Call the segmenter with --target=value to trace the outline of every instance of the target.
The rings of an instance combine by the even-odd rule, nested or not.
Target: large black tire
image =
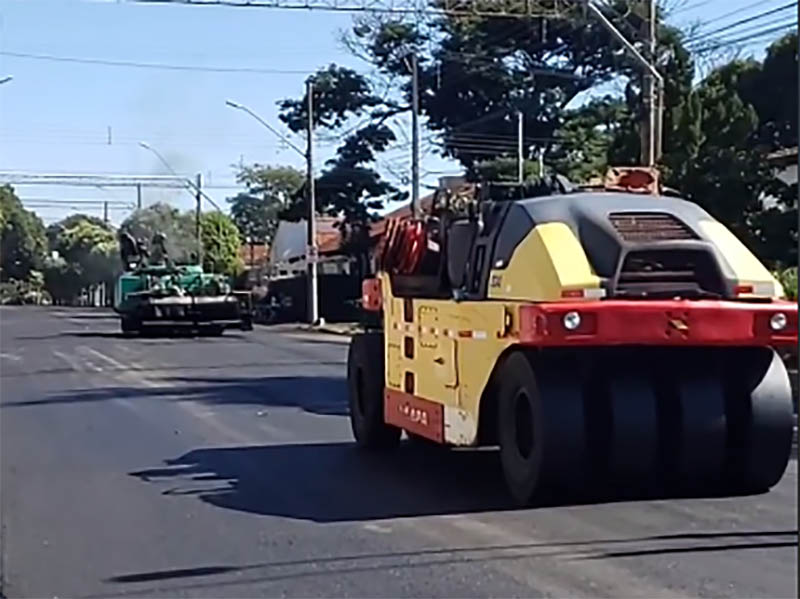
[[[349,346],[348,363],[349,406],[351,427],[358,446],[367,449],[387,449],[396,447],[400,443],[401,429],[384,423],[384,352],[383,335],[379,333],[367,333],[354,335]]]
[[[580,378],[570,374],[570,365],[542,357],[537,358],[535,371],[532,354],[520,351],[510,354],[501,367],[498,395],[498,435],[502,467],[509,492],[517,504],[525,505],[554,493],[580,491],[586,479],[585,461],[586,445],[584,430],[584,406]]]
[[[727,428],[726,405],[720,356],[719,352],[712,349],[675,348],[654,354],[657,365],[654,382],[659,401],[660,468],[668,486],[693,492],[714,491],[723,481],[727,447]]]
[[[729,428],[727,473],[729,482],[735,490],[745,492],[764,492],[779,482],[785,472],[792,449],[793,421],[793,409],[791,383],[783,361],[774,350],[767,348],[735,349],[726,361],[726,394]]]
[[[633,363],[629,363],[627,368],[620,367],[611,370],[608,382],[608,391],[610,412],[609,461],[608,465],[611,482],[619,484],[627,488],[650,485],[653,481],[657,467],[658,451],[658,418],[657,399],[650,379],[644,369]]]
[[[586,367],[583,375],[586,433],[588,448],[589,478],[594,490],[602,496],[622,489],[627,493],[651,487],[657,479],[659,431],[658,426],[658,402],[650,376],[647,359],[641,356],[641,351],[628,348],[595,348],[577,352],[579,362]],[[577,377],[580,373],[570,373]]]

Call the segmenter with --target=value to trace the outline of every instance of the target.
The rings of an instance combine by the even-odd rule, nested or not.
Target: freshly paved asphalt
[[[768,494],[733,498],[664,498],[513,510],[507,502],[494,452],[423,450],[407,446],[388,456],[363,456],[354,449],[349,428],[344,380],[347,339],[279,328],[227,333],[222,338],[124,339],[117,335],[117,323],[109,313],[59,308],[1,308],[0,313],[0,522],[2,592],[8,597],[428,597],[794,597],[797,592],[797,462],[793,457],[783,481]]]

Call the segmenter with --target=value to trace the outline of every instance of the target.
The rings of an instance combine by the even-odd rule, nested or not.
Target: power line
[[[731,31],[719,37],[712,37],[700,39],[688,47],[700,47],[703,43],[726,42],[732,36],[743,36],[746,34],[768,30],[774,26],[789,26],[796,25],[796,21],[792,19],[787,20],[786,17],[779,17],[779,18],[746,27],[735,31]]]
[[[796,2],[792,2],[773,9],[756,14],[716,29],[710,31],[699,33],[698,35],[687,38],[684,42],[689,43],[712,36],[719,33],[745,25],[749,23],[763,19],[764,17],[797,7]]]
[[[159,4],[181,4],[195,6],[221,6],[243,8],[266,8],[288,10],[318,10],[332,12],[360,12],[418,16],[423,14],[435,15],[470,16],[520,18],[535,16],[540,17],[559,17],[567,3],[556,0],[545,7],[535,0],[520,2],[516,0],[494,0],[479,2],[472,0],[442,0],[433,4],[425,0],[391,0],[384,2],[373,0],[192,0],[133,0],[140,3]]]
[[[765,0],[759,0],[759,1],[731,11],[715,18],[714,20],[718,22],[728,17],[736,15],[753,8],[764,6]]]
[[[290,70],[249,67],[220,67],[184,65],[161,63],[149,63],[129,61],[122,61],[88,58],[82,58],[52,55],[25,53],[9,51],[0,51],[0,55],[17,58],[48,61],[107,66],[183,71],[260,74],[277,75],[307,75],[309,70]]]
[[[131,202],[122,200],[110,200],[98,199],[94,200],[82,199],[54,198],[39,198],[25,197],[20,199],[21,202],[26,203],[61,203],[76,204],[99,205],[108,204],[109,206],[116,205],[121,205],[128,206],[132,204]]]
[[[797,27],[797,23],[792,22],[753,33],[739,38],[723,40],[717,43],[699,44],[695,47],[689,49],[696,54],[702,54],[743,43],[744,42],[753,40],[780,32],[789,30]]]

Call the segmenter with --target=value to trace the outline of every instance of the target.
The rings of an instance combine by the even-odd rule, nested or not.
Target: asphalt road
[[[229,332],[222,338],[122,339],[110,314],[73,309],[5,308],[0,309],[0,441],[3,593],[8,597],[345,597],[539,597],[794,597],[797,592],[797,461],[793,459],[782,482],[768,494],[734,498],[668,498],[513,510],[506,500],[494,452],[423,450],[408,446],[387,457],[362,456],[352,446],[345,395],[346,339],[281,329],[258,329],[250,333]]]

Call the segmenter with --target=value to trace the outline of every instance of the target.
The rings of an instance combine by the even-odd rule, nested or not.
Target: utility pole
[[[650,167],[654,166],[658,158],[658,138],[657,114],[655,80],[651,73],[644,72],[642,92],[644,115],[641,133],[641,158],[642,164]],[[643,35],[647,46],[648,60],[651,64],[655,64],[656,34],[656,5],[655,0],[644,0],[645,13],[643,23]]]
[[[307,100],[308,104],[307,147],[306,155],[307,163],[308,213],[308,224],[307,235],[308,243],[306,252],[307,260],[308,300],[308,312],[310,323],[315,324],[319,321],[318,307],[317,252],[316,227],[315,188],[313,166],[313,134],[314,130],[313,119],[314,110],[313,101],[313,82],[309,79],[306,85]]]
[[[621,44],[634,60],[642,66],[651,80],[650,90],[654,81],[659,90],[663,90],[664,86],[663,77],[655,67],[655,56],[645,57],[639,51],[613,24],[605,15],[601,9],[592,2],[588,1],[583,4],[584,9],[598,20],[605,29]],[[651,126],[654,121],[649,121],[645,117],[642,128],[642,147],[641,152],[642,162],[652,166],[656,160],[649,161],[651,150],[654,157],[658,157],[660,153],[660,146],[655,143],[655,136],[648,133],[656,128]],[[651,49],[655,49],[655,0],[643,0],[648,6],[648,13],[653,15],[653,19],[647,19],[647,32],[653,34],[647,38]],[[652,91],[650,96],[643,93],[645,101],[650,100],[648,109],[653,106]],[[654,113],[650,110],[646,110],[645,115]],[[644,78],[644,83],[647,84],[647,78]],[[643,84],[643,92],[647,86]],[[661,130],[660,123],[657,130]],[[649,135],[646,140],[644,134]]]
[[[195,192],[196,204],[196,224],[195,231],[197,250],[197,263],[202,265],[202,251],[201,228],[201,213],[202,191],[202,176],[199,172],[196,176]]]
[[[544,178],[544,158],[545,150],[542,146],[538,150],[538,164],[539,168],[538,173],[539,178]]]
[[[108,224],[108,201],[104,201],[103,204],[103,219],[104,223]]]
[[[518,122],[518,141],[517,145],[518,179],[518,183],[522,184],[524,180],[524,168],[523,145],[523,113],[519,111],[517,112]]]
[[[136,187],[137,191],[137,210],[141,210],[142,208],[142,188],[140,183],[137,183]]]
[[[411,212],[412,218],[416,218],[419,207],[419,133],[418,124],[419,100],[418,62],[416,53],[411,53],[412,87],[412,191]]]

